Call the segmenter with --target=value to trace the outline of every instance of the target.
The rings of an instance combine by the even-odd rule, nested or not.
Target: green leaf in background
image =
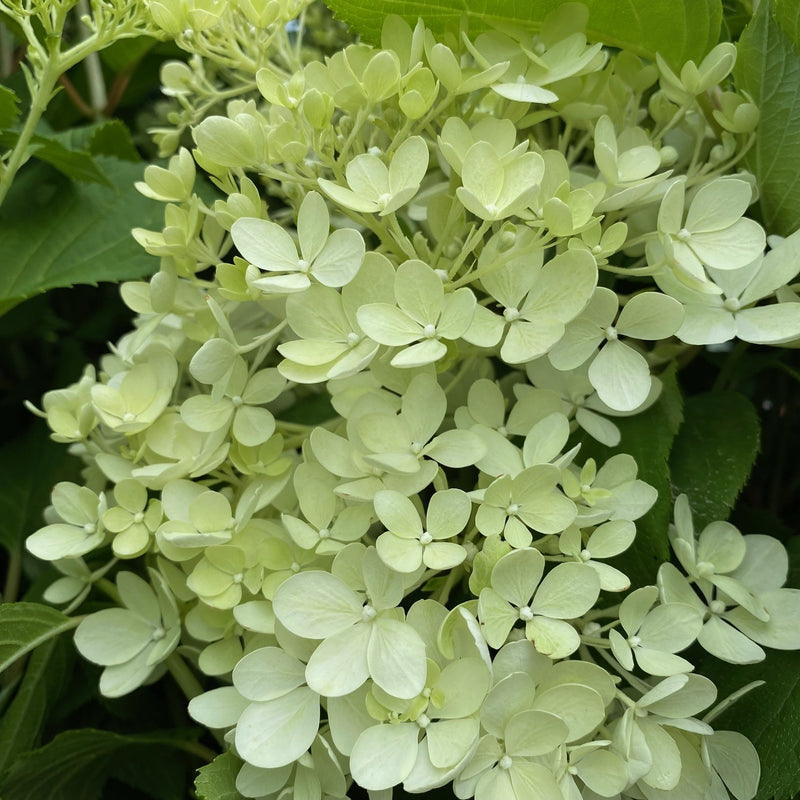
[[[97,161],[114,187],[72,183],[37,165],[20,173],[0,213],[0,309],[24,298],[57,286],[135,279],[151,274],[158,268],[158,259],[146,253],[132,238],[130,231],[135,226],[150,228],[162,225],[162,206],[140,194],[133,185],[142,175],[142,166],[117,159],[98,157]]]
[[[39,135],[35,135],[30,139],[29,152],[31,156],[52,166],[60,172],[73,180],[100,184],[112,186],[109,180],[90,153],[85,151],[73,150],[66,147],[54,137]],[[5,132],[0,135],[0,146],[11,149],[16,145],[19,137],[19,132]]]
[[[146,36],[140,36],[131,38],[117,40],[100,52],[100,58],[113,72],[118,73],[131,69],[154,47],[159,44],[159,40]]]
[[[111,119],[89,125],[71,128],[53,135],[52,137],[69,149],[86,151],[93,156],[109,156],[127,161],[140,162],[141,158],[134,144],[129,129],[120,119]]]
[[[795,0],[773,0],[775,18],[778,23],[784,32],[788,34],[797,47],[800,43],[800,4]]]
[[[10,705],[0,716],[0,775],[2,775],[19,754],[38,745],[42,726],[48,715],[55,707],[59,696],[68,682],[75,655],[74,645],[65,638],[51,640],[35,650],[26,666],[24,676]]]
[[[0,796],[5,800],[99,800],[103,786],[111,776],[129,782],[148,796],[162,800],[181,800],[180,792],[176,795],[171,781],[164,787],[164,769],[171,761],[182,770],[183,765],[175,760],[174,749],[186,744],[185,732],[181,731],[134,735],[122,735],[102,730],[82,729],[63,732],[42,748],[28,752],[17,759],[0,782]]]
[[[209,764],[199,769],[195,784],[195,790],[199,800],[241,800],[241,796],[237,790],[235,784],[236,776],[241,766],[241,762],[231,753],[227,752],[218,756]]]
[[[24,538],[42,525],[42,510],[48,504],[51,490],[57,481],[76,477],[80,463],[70,455],[65,447],[50,440],[44,425],[38,426],[0,447],[0,474],[4,475],[0,486],[0,545],[10,551],[20,548]]]
[[[0,86],[0,130],[4,130],[10,128],[15,122],[19,114],[19,99],[14,91],[4,86]]]
[[[755,144],[746,157],[747,167],[755,174],[760,194],[760,206],[764,224],[769,234],[788,235],[797,229],[800,218],[800,51],[798,47],[798,7],[796,3],[780,3],[778,20],[772,15],[776,6],[769,0],[762,0],[754,17],[743,33],[738,45],[738,59],[735,73],[738,87],[751,95],[761,110]]]
[[[800,790],[800,652],[769,650],[766,660],[757,664],[732,668],[728,665],[710,658],[698,667],[698,672],[711,678],[718,687],[719,697],[723,698],[752,681],[766,680],[766,685],[754,689],[713,722],[714,728],[736,730],[747,736],[756,747],[761,763],[762,775],[756,800],[791,800]]]
[[[689,59],[699,61],[718,41],[722,16],[722,0],[581,0],[591,11],[586,33],[590,39],[625,48],[645,57],[653,57],[657,51],[671,64],[679,66]],[[535,32],[546,15],[563,4],[564,0],[412,0],[326,0],[336,16],[349,24],[368,41],[376,43],[380,40],[380,30],[385,15],[396,14],[403,17],[413,26],[420,17],[435,34],[458,30],[462,18],[467,17],[470,36],[498,24],[517,24]]]
[[[21,602],[0,604],[0,674],[20,657],[63,632],[76,627],[77,621],[48,606],[35,603]]]
[[[713,391],[687,399],[684,410],[684,422],[675,441],[670,461],[672,481],[675,494],[687,493],[693,511],[696,528],[701,529],[711,521],[727,519],[739,493],[747,480],[759,449],[760,423],[756,410],[746,397],[736,392]]]

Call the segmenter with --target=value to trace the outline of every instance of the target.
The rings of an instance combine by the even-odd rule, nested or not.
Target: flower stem
[[[166,659],[166,665],[173,678],[179,686],[186,698],[190,700],[203,693],[203,689],[199,682],[180,655],[174,652]]]

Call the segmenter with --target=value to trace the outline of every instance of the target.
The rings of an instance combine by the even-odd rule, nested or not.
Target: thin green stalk
[[[32,101],[27,119],[0,178],[0,207],[5,199],[18,171],[27,159],[28,147],[38,124],[46,108],[61,74],[60,63],[56,52],[51,52],[39,77],[38,86],[32,97]],[[55,48],[59,45],[56,41]]]
[[[204,690],[198,680],[178,653],[174,652],[167,658],[165,663],[170,673],[180,688],[187,699],[190,700],[202,694]]]
[[[97,52],[93,51],[86,56],[84,67],[86,72],[89,91],[90,105],[96,119],[101,117],[108,103],[108,96],[100,59]],[[90,17],[90,10],[88,0],[79,0],[77,7],[78,12],[81,17]],[[86,39],[93,38],[90,32]]]

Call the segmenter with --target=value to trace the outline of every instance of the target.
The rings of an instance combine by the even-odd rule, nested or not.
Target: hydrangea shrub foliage
[[[137,189],[164,205],[164,226],[133,235],[161,264],[153,278],[121,286],[134,326],[77,383],[45,394],[39,414],[85,466],[83,484],[57,483],[45,525],[27,538],[27,550],[59,570],[43,597],[59,610],[42,627],[73,627],[78,653],[101,668],[100,692],[114,699],[170,673],[186,689],[190,717],[216,734],[223,754],[198,779],[199,796],[247,798],[389,798],[394,787],[421,795],[446,786],[460,800],[752,800],[759,787],[759,756],[746,736],[715,724],[731,702],[704,673],[716,658],[732,674],[773,650],[800,650],[800,590],[786,587],[789,564],[786,548],[763,530],[741,530],[695,503],[705,486],[670,484],[665,461],[681,418],[680,371],[700,349],[740,342],[773,347],[800,340],[800,305],[791,285],[800,269],[800,233],[766,230],[753,218],[759,187],[743,159],[756,146],[759,106],[732,78],[738,51],[729,41],[700,49],[695,59],[598,36],[586,5],[554,3],[544,20],[461,20],[459,30],[386,15],[378,41],[331,48],[312,33],[316,10],[299,0],[151,0],[152,24],[192,55],[162,69],[163,91],[176,102],[171,125],[155,132],[166,163],[148,166]],[[749,468],[738,483],[720,501],[729,509]]]

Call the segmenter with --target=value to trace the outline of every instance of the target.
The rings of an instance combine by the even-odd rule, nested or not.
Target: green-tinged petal
[[[542,756],[552,752],[568,739],[568,727],[565,721],[551,713],[537,709],[530,709],[518,713],[511,718],[505,728],[505,745],[507,753],[513,757],[521,757]]]
[[[141,578],[133,573],[125,571],[118,573],[116,580],[121,602],[141,620],[155,627],[161,625],[161,612],[157,598],[151,586]]]
[[[648,612],[637,632],[644,646],[671,653],[677,652],[689,646],[696,638],[702,626],[702,617],[695,607],[678,603],[672,603],[657,606]]]
[[[399,265],[395,276],[394,289],[397,303],[406,315],[423,327],[428,324],[437,325],[444,301],[444,288],[441,280],[431,267],[419,260],[411,260]]]
[[[362,601],[350,587],[332,574],[320,571],[308,571],[293,575],[278,588],[273,599],[273,608],[276,616],[285,627],[297,635],[312,639],[322,639],[343,631],[362,619]]]
[[[318,695],[306,687],[298,687],[282,697],[263,702],[253,703],[241,714],[236,727],[235,742],[237,751],[241,757],[254,766],[265,768],[273,768],[283,766],[296,760],[308,750],[317,734],[319,726],[320,708]]]
[[[697,545],[697,562],[708,562],[713,564],[716,572],[729,573],[736,569],[742,562],[746,553],[746,546],[744,538],[737,528],[727,522],[717,521],[710,524],[701,532]]]
[[[387,168],[380,158],[371,154],[356,155],[346,166],[346,175],[347,181],[352,190],[359,196],[377,201],[380,196],[392,192],[389,183],[389,173]]]
[[[508,773],[510,778],[516,800],[526,800],[534,797],[538,800],[562,800],[563,795],[551,770],[543,764],[515,759]],[[497,800],[509,796],[504,793],[497,796]]]
[[[148,664],[149,648],[147,648],[125,663],[108,666],[102,672],[99,683],[99,688],[102,695],[106,697],[120,697],[138,688],[148,679],[153,671],[154,665]]]
[[[466,717],[474,713],[479,709],[490,686],[491,678],[485,664],[477,658],[462,658],[447,664],[443,670],[437,683],[444,693],[444,701],[436,710],[436,716],[441,719],[449,719]]]
[[[435,539],[444,539],[453,537],[462,531],[469,520],[471,509],[471,502],[468,495],[464,491],[457,489],[448,489],[434,494],[429,501],[426,516],[426,522],[428,530]]]
[[[26,539],[25,546],[34,555],[38,558],[47,561],[52,561],[64,558],[82,556],[96,548],[103,541],[103,533],[88,534],[84,529],[71,525],[59,523],[55,523],[41,528]]]
[[[227,397],[220,400],[215,400],[209,395],[198,394],[187,398],[181,405],[181,417],[186,424],[194,430],[202,432],[213,432],[227,426],[234,412],[234,406]]]
[[[580,637],[576,629],[566,621],[541,616],[536,616],[526,624],[526,636],[534,645],[537,651],[554,660],[565,658],[575,652],[580,644]]]
[[[506,364],[518,364],[526,362],[545,354],[564,335],[564,325],[559,320],[544,317],[530,321],[520,319],[511,323],[500,351],[500,357]]]
[[[390,362],[393,367],[410,369],[424,366],[435,362],[447,355],[447,346],[442,342],[436,339],[426,339],[421,342],[410,346],[397,353]]]
[[[359,623],[324,640],[313,653],[306,667],[306,679],[309,687],[319,694],[328,697],[337,697],[349,694],[359,688],[369,678],[369,670],[367,660],[367,648],[371,634],[371,624]]]
[[[505,600],[521,608],[529,603],[544,572],[545,560],[541,552],[535,549],[515,550],[502,557],[495,566],[492,573],[491,583],[494,590]]]
[[[782,543],[773,537],[759,534],[752,534],[744,537],[746,546],[746,556],[742,563],[730,576],[735,579],[752,592],[756,593],[781,588],[787,580],[789,563],[786,550]]]
[[[736,800],[751,800],[756,794],[760,777],[760,764],[758,754],[752,743],[743,734],[733,731],[717,731],[706,740],[712,765]]]
[[[256,218],[240,218],[234,222],[231,231],[234,242],[242,257],[262,270],[293,271],[298,269],[298,253],[293,239],[285,229],[276,223]]]
[[[779,303],[755,308],[745,309],[735,314],[737,335],[739,339],[756,344],[774,344],[787,341],[796,338],[800,335],[800,303]]]
[[[628,776],[624,760],[618,754],[602,749],[598,749],[590,752],[575,765],[578,777],[593,791],[602,797],[611,797],[622,792],[628,784]]]
[[[524,672],[514,672],[501,680],[492,688],[482,706],[480,716],[482,724],[486,731],[498,739],[502,739],[506,728],[511,719],[517,714],[531,708],[535,691],[535,685],[533,679]]]
[[[556,619],[573,619],[581,616],[593,606],[599,594],[600,582],[597,574],[589,565],[574,563],[564,563],[556,566],[545,576],[536,592],[531,608],[537,614]]]
[[[473,465],[486,454],[486,446],[478,436],[470,431],[460,430],[448,430],[436,437],[424,450],[424,455],[448,467],[459,468]]]
[[[358,324],[370,338],[379,343],[394,346],[403,346],[422,338],[422,327],[403,311],[396,307],[385,303],[375,303],[362,306],[358,309]]]
[[[142,652],[152,640],[153,626],[145,622],[126,609],[116,608],[107,608],[89,615],[80,624],[76,630],[74,638],[77,649],[87,660],[104,665],[118,665],[126,663]]]
[[[188,712],[193,719],[206,727],[219,729],[228,728],[236,724],[241,714],[249,705],[250,701],[242,697],[233,686],[223,686],[204,693],[190,700],[188,707]]]
[[[800,595],[800,590],[787,588],[764,592],[758,596],[769,615],[769,620],[765,622],[758,619],[741,608],[736,608],[725,614],[725,618],[751,639],[763,646],[783,650],[800,649]]]
[[[583,317],[579,317],[568,325],[563,336],[548,352],[548,358],[555,368],[562,371],[567,371],[575,369],[591,358],[603,340],[603,332],[594,321]]]
[[[419,538],[423,532],[422,524],[418,513],[412,502],[406,497],[398,492],[387,490],[376,493],[374,500],[375,510],[380,520],[387,530],[402,538],[411,539]]]
[[[276,647],[263,647],[248,653],[235,667],[232,677],[234,685],[241,695],[251,701],[268,701],[284,695],[305,683],[305,666],[298,660]]]
[[[313,261],[319,254],[328,238],[330,227],[330,220],[327,205],[319,192],[311,191],[306,196],[301,204],[297,218],[297,227],[300,249],[303,259],[309,262]]]
[[[634,661],[631,648],[624,637],[617,631],[613,629],[609,631],[609,641],[614,656],[623,668],[630,671],[634,666]]]
[[[693,232],[717,231],[731,226],[744,214],[752,199],[752,190],[749,182],[731,177],[727,177],[708,182],[700,187],[692,200],[686,219],[686,227]]]
[[[477,718],[463,718],[461,719],[448,719],[431,723],[426,730],[426,734],[429,757],[433,766],[442,769],[452,767],[459,763],[468,753],[477,740],[480,730],[480,726]]]
[[[235,439],[246,447],[254,447],[264,443],[271,437],[275,430],[275,420],[271,412],[264,408],[244,405],[237,409],[234,415],[232,433]]]
[[[756,222],[748,218],[741,218],[728,228],[691,235],[689,242],[692,251],[702,263],[712,268],[734,270],[745,266],[762,254],[766,245],[766,236],[763,228]]]
[[[548,712],[560,718],[569,730],[564,739],[569,742],[584,738],[605,720],[605,705],[600,694],[591,687],[576,683],[562,683],[537,694],[533,704],[534,708]]]
[[[484,588],[480,594],[478,608],[478,616],[482,624],[486,640],[491,647],[498,648],[504,644],[513,626],[519,618],[515,609],[494,590],[490,588]]]
[[[352,693],[345,696],[327,698],[327,705],[328,720],[330,725],[332,739],[337,748],[345,755],[349,755],[357,739],[364,730],[374,725],[376,721],[368,714],[366,706],[366,698],[371,687],[367,683]]]
[[[693,670],[693,665],[689,661],[677,655],[645,647],[636,647],[633,652],[640,668],[648,674],[656,676],[669,676]]]
[[[332,181],[321,178],[317,180],[320,188],[337,204],[345,208],[357,211],[370,213],[379,211],[380,207],[376,200],[372,198],[372,192],[367,196],[363,196],[347,188],[343,187]]]
[[[463,204],[467,195],[471,194],[483,208],[496,203],[502,190],[504,171],[501,161],[494,148],[488,142],[480,141],[470,147],[466,155],[462,172],[462,181],[465,192],[459,192],[459,198]]]
[[[586,548],[591,553],[591,557],[604,559],[618,555],[628,549],[635,539],[636,529],[634,523],[628,520],[621,519],[605,523],[596,528],[587,541]]]
[[[373,791],[378,791],[388,789],[401,783],[411,771],[417,757],[419,728],[413,721],[391,725],[374,725],[363,732],[355,743],[350,758],[350,770],[355,781],[362,788]]]
[[[383,562],[392,569],[401,573],[411,573],[419,568],[423,560],[423,547],[417,539],[401,538],[390,532],[379,535],[375,545],[378,553]]]
[[[376,684],[393,696],[404,699],[413,698],[423,690],[425,684],[426,670],[425,644],[415,630],[407,624],[388,617],[381,617],[372,624],[372,634],[369,640],[367,655],[370,675]]]
[[[423,562],[427,568],[442,571],[452,569],[462,563],[463,563],[467,556],[467,552],[460,544],[448,542],[434,542],[425,546],[423,552]]]
[[[419,136],[412,136],[403,142],[394,154],[390,163],[388,173],[389,187],[390,193],[397,194],[400,190],[418,187],[427,171],[429,158],[428,147],[423,138]]]
[[[465,287],[445,296],[440,320],[436,330],[440,336],[449,340],[456,340],[465,334],[471,325],[476,306],[476,298],[471,290]]]
[[[656,340],[668,338],[676,332],[682,323],[684,314],[681,303],[669,296],[655,292],[646,292],[633,296],[624,307],[615,326],[620,334],[643,340]]]
[[[643,356],[624,343],[616,340],[608,342],[592,362],[588,372],[589,378],[602,401],[617,411],[632,411],[646,400],[650,390],[651,378],[649,367]]]
[[[763,649],[744,634],[722,619],[712,616],[704,625],[698,637],[698,643],[708,652],[720,659],[729,663],[740,664],[749,664],[761,662],[766,657]]]
[[[676,787],[681,776],[681,755],[675,740],[658,724],[653,723],[640,726],[653,760],[652,767],[642,780],[649,786],[666,791]]]
[[[688,344],[717,344],[729,341],[737,335],[737,323],[732,313],[721,307],[699,305],[686,305],[683,322],[675,335],[684,342]]]
[[[320,253],[313,263],[311,269],[311,274],[326,287],[339,287],[348,284],[356,275],[363,261],[365,250],[364,240],[357,231],[350,229],[338,229],[331,235]]]
[[[684,674],[669,677],[661,681],[652,689],[643,695],[637,703],[638,707],[645,708],[654,713],[674,719],[695,716],[710,706],[717,698],[717,691],[712,681],[700,675]]]

